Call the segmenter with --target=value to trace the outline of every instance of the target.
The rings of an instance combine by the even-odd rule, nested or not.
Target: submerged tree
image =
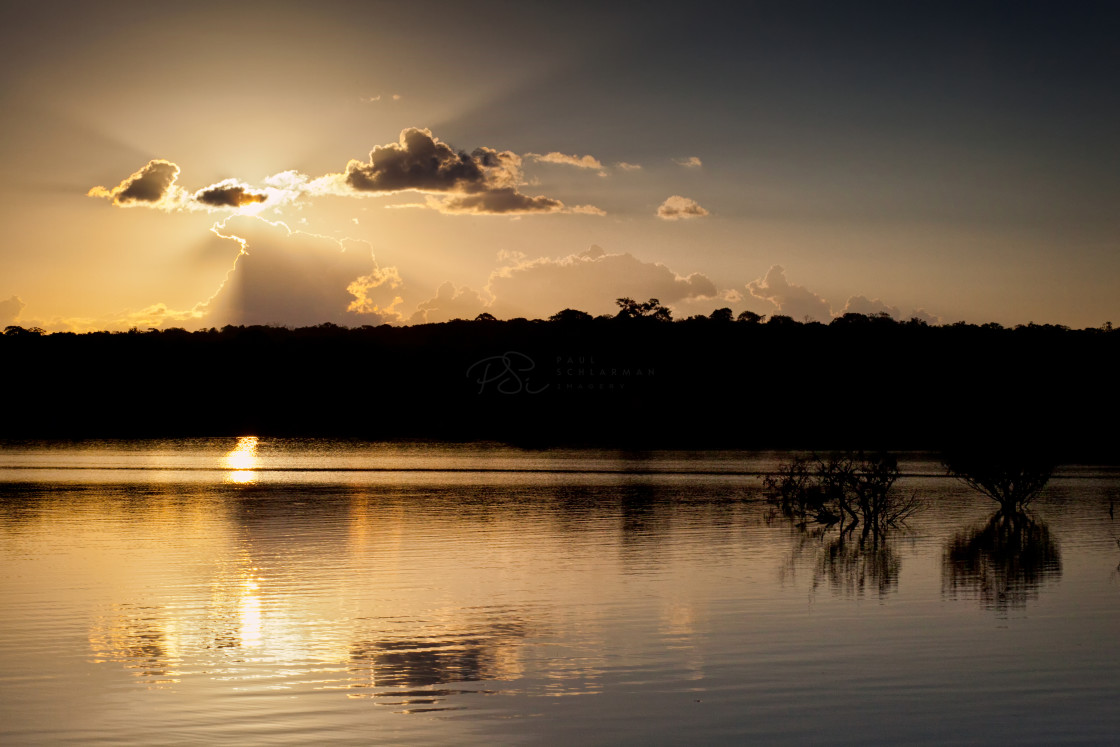
[[[880,533],[893,526],[897,526],[921,507],[921,501],[913,494],[906,496],[893,489],[900,473],[896,458],[887,453],[867,454],[846,452],[825,457],[797,458],[791,463],[781,465],[777,473],[766,477],[764,484],[787,516],[804,520],[809,517],[822,524],[840,523],[842,530],[848,531],[862,523],[864,533]]]
[[[1023,510],[1037,497],[1049,480],[1055,467],[1053,459],[1047,455],[1026,451],[970,449],[944,453],[942,459],[948,473],[972,488],[998,502],[1002,512],[1012,514]]]
[[[881,596],[896,590],[901,561],[889,541],[889,531],[905,529],[905,519],[922,506],[916,495],[904,495],[894,486],[900,474],[896,458],[886,453],[870,454],[847,452],[822,457],[796,458],[765,479],[771,499],[798,528],[801,541],[795,548],[791,565],[795,565],[808,547],[816,547],[813,568],[814,588],[824,581],[834,591],[848,595],[860,595],[871,589]]]

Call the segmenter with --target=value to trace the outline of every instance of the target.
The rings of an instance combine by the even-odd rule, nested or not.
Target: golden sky
[[[2,12],[2,85],[0,321],[51,330],[268,323],[398,324],[478,315],[545,317],[565,307],[610,314],[618,296],[658,297],[681,317],[722,307],[825,321],[847,309],[950,322],[1058,323],[1081,327],[1119,319],[1120,99],[1116,5],[1006,7],[976,3],[920,8],[870,4],[762,4],[731,11],[718,4],[431,4],[316,2],[47,4],[7,5]]]

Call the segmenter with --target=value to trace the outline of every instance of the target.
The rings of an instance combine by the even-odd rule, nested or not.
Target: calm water
[[[535,452],[497,447],[214,439],[191,441],[16,445],[0,447],[0,743],[479,743],[1117,743],[1120,732],[1120,505],[1120,474],[1105,468],[1065,468],[1032,506],[1030,541],[1016,548],[998,547],[985,527],[996,505],[949,478],[929,456],[908,455],[899,487],[926,499],[927,509],[878,545],[793,527],[762,499],[762,476],[787,454]]]

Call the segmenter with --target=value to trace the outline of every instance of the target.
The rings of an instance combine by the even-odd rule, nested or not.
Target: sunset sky
[[[826,321],[847,309],[948,322],[1057,323],[1084,328],[1120,318],[1120,4],[1114,3],[390,3],[320,2],[5,3],[0,13],[2,239],[0,243],[0,323],[64,330],[222,326],[226,324],[404,324],[478,315],[545,317],[565,307],[611,314],[617,297],[660,298],[678,318],[723,307]]]

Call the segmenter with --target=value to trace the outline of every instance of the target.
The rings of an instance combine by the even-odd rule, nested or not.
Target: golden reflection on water
[[[222,466],[226,469],[231,470],[226,477],[226,481],[238,484],[249,484],[257,482],[257,475],[254,470],[259,464],[257,453],[258,437],[254,436],[239,437],[236,447],[226,454],[222,461]]]
[[[239,611],[240,625],[239,637],[242,647],[256,647],[261,645],[262,639],[262,627],[261,604],[259,592],[259,584],[254,577],[248,576],[242,583],[241,595]]]

